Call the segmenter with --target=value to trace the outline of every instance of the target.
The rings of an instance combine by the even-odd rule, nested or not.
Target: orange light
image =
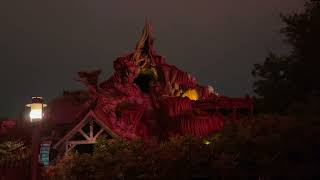
[[[183,97],[187,97],[191,100],[198,100],[199,99],[199,95],[196,89],[190,89],[186,91],[182,96]]]

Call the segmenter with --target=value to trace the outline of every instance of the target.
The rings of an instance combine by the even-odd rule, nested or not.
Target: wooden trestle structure
[[[52,147],[55,149],[62,149],[64,146],[64,152],[67,153],[73,149],[78,145],[93,144],[95,144],[100,136],[105,133],[106,134],[111,138],[119,138],[114,132],[101,121],[96,116],[93,111],[89,111],[85,117],[75,126],[61,139]]]

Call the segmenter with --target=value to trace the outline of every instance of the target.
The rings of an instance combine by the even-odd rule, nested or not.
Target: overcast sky
[[[167,58],[167,62],[195,75],[201,84],[214,86],[219,92],[228,96],[242,96],[248,93],[252,93],[252,78],[250,73],[254,63],[262,62],[270,50],[282,54],[287,50],[286,45],[282,41],[279,31],[283,25],[280,20],[279,14],[301,10],[303,6],[303,0],[172,0],[49,0],[0,0],[0,77],[1,87],[0,116],[14,117],[34,95],[42,96],[48,101],[60,95],[63,90],[76,90],[84,87],[74,80],[77,71],[84,70],[103,69],[103,79],[107,78],[113,73],[112,63],[116,58],[133,50],[142,30],[145,17],[149,18],[153,26],[158,53]]]

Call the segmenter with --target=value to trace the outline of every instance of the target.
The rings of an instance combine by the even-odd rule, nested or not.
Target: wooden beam
[[[85,117],[86,118],[84,118],[70,131],[61,139],[53,146],[54,149],[58,149],[56,148],[62,143],[68,139],[70,139],[70,136],[73,136],[78,130],[82,128],[85,124],[86,119],[89,115],[88,116],[89,112]]]
[[[104,128],[107,133],[112,137],[118,139],[120,139],[120,137],[116,134],[104,123],[91,111],[89,112],[91,116],[95,118],[95,123],[96,121],[98,125],[99,124],[102,128]]]
[[[90,140],[91,138],[81,129],[80,128],[78,132],[82,134],[85,138],[85,139]]]
[[[69,146],[67,152],[71,151],[76,145],[72,144],[67,145]]]
[[[102,127],[97,134],[93,137],[93,138],[95,141],[104,130]]]
[[[81,140],[79,141],[69,141],[69,144],[75,145],[84,144],[93,144],[97,142],[94,140]]]
[[[90,118],[93,120],[92,118],[94,118],[94,121],[106,131],[112,137],[118,139],[120,139],[120,137],[116,134],[103,122],[97,117],[93,111],[89,111],[83,119],[73,128],[61,139],[52,147],[55,149],[56,149],[61,145],[64,143],[68,143],[66,142],[73,136],[88,122],[87,119]],[[94,137],[93,136],[91,140],[93,140]],[[93,129],[92,132],[93,134]]]
[[[93,138],[93,119],[92,118],[94,117],[91,118],[89,124],[90,122],[90,138]]]

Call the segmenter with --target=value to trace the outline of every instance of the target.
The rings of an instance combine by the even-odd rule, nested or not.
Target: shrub
[[[320,149],[320,144],[316,137],[320,136],[320,125],[319,121],[306,121],[297,118],[268,115],[262,115],[249,121],[248,120],[235,124],[228,124],[222,132],[216,133],[205,139],[198,138],[190,136],[179,137],[175,137],[163,142],[158,143],[154,142],[113,140],[101,139],[95,146],[93,154],[72,154],[67,158],[55,166],[56,172],[53,178],[62,179],[169,179],[213,178],[220,179],[234,176],[246,178],[253,177],[258,178],[262,177],[267,178],[282,176],[290,177],[291,176],[315,176],[319,175],[316,170],[319,164],[320,157],[318,153]]]

